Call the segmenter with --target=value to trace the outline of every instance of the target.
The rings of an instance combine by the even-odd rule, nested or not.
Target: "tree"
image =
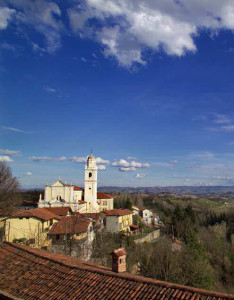
[[[130,211],[132,208],[132,204],[129,198],[128,197],[125,203],[125,208],[129,209]]]
[[[0,214],[4,215],[8,215],[13,209],[21,204],[21,198],[19,194],[20,190],[20,185],[17,179],[18,178],[13,177],[12,175],[11,168],[4,162],[0,162]]]

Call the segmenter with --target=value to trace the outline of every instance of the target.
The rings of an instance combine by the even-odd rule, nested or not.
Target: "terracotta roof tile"
[[[109,216],[121,216],[130,214],[134,214],[133,213],[131,210],[125,209],[113,209],[111,210],[103,210],[103,214],[104,213]]]
[[[27,300],[42,299],[40,300],[77,299],[99,299],[157,299],[161,300],[165,299],[199,299],[206,300],[211,299],[215,300],[234,299],[234,296],[185,286],[146,278],[125,273],[115,273],[105,267],[96,265],[61,254],[57,254],[21,245],[6,243],[0,244],[0,299],[1,297],[1,291],[8,294],[8,299],[15,299],[15,297]]]
[[[97,195],[97,199],[113,199],[114,197],[112,195],[100,192],[98,192]]]
[[[61,217],[45,208],[37,208],[33,209],[25,210],[18,211],[10,216],[9,218],[27,217],[32,217],[40,219],[44,221],[47,221],[53,219],[60,219]]]
[[[50,207],[45,209],[50,210],[48,211],[52,212],[59,216],[65,216],[69,213],[67,212],[72,212],[72,211],[71,207]]]
[[[60,221],[55,223],[50,230],[48,234],[50,235],[59,234],[78,234],[86,232],[91,221],[87,219],[81,218],[80,219],[79,215],[71,215],[73,216],[62,217]]]

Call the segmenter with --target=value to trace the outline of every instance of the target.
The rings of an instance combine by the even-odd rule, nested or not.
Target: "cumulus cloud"
[[[0,149],[0,153],[1,155],[14,156],[20,156],[20,151],[11,150],[7,149]]]
[[[25,30],[25,25],[30,26],[44,37],[44,41],[43,45],[39,45],[35,41],[31,41],[32,46],[35,51],[46,51],[51,53],[57,50],[61,45],[61,37],[63,33],[67,33],[66,29],[61,17],[67,13],[70,23],[70,27],[75,34],[82,38],[87,38],[95,40],[102,45],[103,53],[106,57],[114,57],[122,67],[130,67],[135,63],[142,65],[146,64],[147,58],[145,54],[149,49],[153,51],[163,51],[168,55],[182,56],[189,52],[196,52],[195,38],[198,34],[200,30],[205,30],[211,33],[217,34],[222,29],[234,30],[234,2],[229,0],[212,0],[206,1],[202,0],[190,1],[182,0],[178,1],[166,0],[124,0],[120,1],[114,0],[79,0],[69,1],[66,8],[64,4],[59,7],[60,2],[49,0],[32,1],[26,0],[4,0],[0,8],[0,30],[6,29],[10,21],[15,24],[21,31]]]
[[[87,161],[88,156],[84,157],[82,157],[74,156],[70,158],[71,161],[77,163],[86,163]],[[97,157],[96,160],[97,165],[108,165],[110,163],[109,160],[106,160],[100,157]]]
[[[106,165],[98,165],[98,170],[106,170]]]
[[[7,0],[6,2],[14,9],[10,9],[10,12],[5,10],[10,8],[3,8],[5,17],[1,17],[1,10],[0,13],[0,26],[3,25],[4,29],[8,26],[5,20],[8,13],[8,18],[14,14],[14,21],[18,28],[24,25],[29,25],[31,26],[44,37],[45,43],[45,47],[39,47],[35,42],[31,44],[38,47],[32,47],[36,50],[42,50],[51,53],[57,50],[61,45],[61,32],[63,31],[64,27],[63,23],[59,19],[61,15],[61,11],[59,7],[56,3],[52,1],[42,0],[38,1],[20,0]]]
[[[0,161],[3,162],[13,162],[13,160],[8,156],[2,155],[4,156],[0,156]]]
[[[142,179],[148,175],[145,173],[137,173],[135,176],[135,178],[140,179]]]
[[[63,156],[57,157],[41,156],[42,157],[38,156],[32,156],[28,158],[36,162],[44,162],[59,161],[63,161],[67,160],[67,157]]]
[[[234,3],[229,0],[218,0],[206,1],[202,0],[190,1],[180,0],[182,1],[161,0],[157,1],[149,0],[125,0],[121,1],[111,0],[84,0],[82,3],[68,10],[68,14],[70,19],[70,24],[74,32],[78,33],[84,37],[94,38],[104,46],[104,55],[115,57],[122,66],[129,67],[134,63],[145,64],[144,50],[148,48],[154,51],[163,51],[169,55],[174,55],[181,56],[188,52],[196,52],[196,47],[194,39],[199,29],[209,30],[216,33],[221,29],[234,29]],[[98,20],[100,26],[95,26],[93,20]]]
[[[114,167],[119,167],[119,171],[124,172],[132,171],[136,171],[139,168],[146,168],[150,167],[150,164],[148,163],[144,163],[133,161],[128,162],[128,161],[124,159],[120,159],[120,160],[112,162],[111,165]]]
[[[99,164],[106,165],[110,163],[109,160],[102,159],[101,157],[97,157],[96,159],[96,163]]]
[[[16,11],[14,10],[16,9],[11,9],[7,7],[0,7],[0,30],[3,30],[7,28],[8,24],[12,18]]]

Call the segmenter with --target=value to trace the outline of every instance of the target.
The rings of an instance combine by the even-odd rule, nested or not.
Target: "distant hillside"
[[[124,192],[131,193],[154,194],[166,193],[175,194],[183,194],[181,195],[190,194],[202,196],[217,196],[234,197],[234,186],[176,186],[160,187],[154,186],[156,187],[135,187],[137,188],[129,187],[121,187],[107,186],[105,187],[101,187],[98,189],[104,191],[102,192],[113,193]]]

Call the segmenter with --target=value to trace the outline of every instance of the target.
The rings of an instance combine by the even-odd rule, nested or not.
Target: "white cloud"
[[[77,163],[86,163],[87,161],[87,157],[80,157],[74,156],[70,158],[71,161]]]
[[[44,162],[59,161],[63,161],[67,160],[67,157],[63,156],[57,157],[53,157],[41,156],[43,157],[37,156],[32,156],[28,158],[36,162]]]
[[[13,160],[8,156],[0,156],[0,161],[3,162],[13,162]]]
[[[121,1],[111,0],[85,0],[75,8],[69,8],[68,13],[70,20],[70,24],[74,32],[82,35],[83,37],[94,38],[104,46],[104,55],[115,57],[122,66],[129,67],[134,63],[145,64],[144,51],[147,48],[156,51],[162,50],[169,55],[183,56],[187,51],[195,52],[196,48],[194,37],[200,29],[207,30],[217,34],[219,29],[234,29],[234,2],[229,0],[214,0],[210,1],[198,0],[194,1],[150,0],[125,0]],[[99,20],[99,26],[92,25],[92,20]]]
[[[16,9],[11,9],[7,7],[0,7],[0,30],[3,30],[7,28],[9,22],[12,18],[16,11],[14,10]]]
[[[54,93],[56,93],[56,89],[55,89],[51,87],[46,87],[43,89],[47,92]]]
[[[214,114],[214,123],[221,124],[230,123],[232,120],[230,117],[224,114]]]
[[[87,161],[88,156],[84,157],[82,157],[74,156],[70,158],[70,160],[76,163],[86,163]],[[96,160],[97,165],[108,165],[110,163],[109,160],[102,159],[101,157],[97,157]]]
[[[44,37],[45,43],[44,49],[33,42],[32,43],[34,50],[42,50],[51,53],[57,50],[61,45],[61,33],[64,28],[63,23],[59,19],[61,15],[61,11],[59,7],[55,2],[44,0],[37,1],[21,0],[8,0],[7,2],[14,7],[13,11],[15,14],[15,21],[18,28],[22,25],[29,25],[31,26]],[[33,45],[37,45],[36,49]]]
[[[134,171],[138,170],[134,167],[120,167],[119,170],[121,172],[125,172]]]
[[[20,156],[20,151],[11,150],[7,149],[0,149],[0,153],[1,155],[14,156]]]
[[[32,172],[29,171],[23,174],[21,175],[24,176],[32,176]]]
[[[134,161],[132,161],[128,162],[128,161],[124,159],[120,159],[119,161],[115,161],[110,164],[114,167],[118,167],[121,172],[135,171],[140,168],[146,168],[150,167],[150,164],[148,163],[142,163]]]
[[[98,170],[106,170],[106,166],[104,165],[98,165]]]
[[[1,126],[1,129],[9,131],[17,132],[21,133],[25,133],[26,132],[22,130],[17,128],[5,126]]]
[[[137,173],[135,176],[135,178],[140,179],[142,179],[148,175],[144,173]]]
[[[99,164],[106,165],[110,163],[109,160],[102,159],[101,157],[97,157],[96,159],[96,163]]]

